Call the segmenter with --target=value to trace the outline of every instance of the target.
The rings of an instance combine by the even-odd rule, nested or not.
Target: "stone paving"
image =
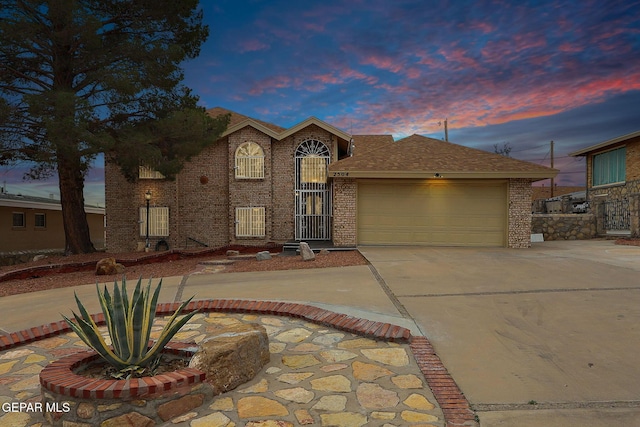
[[[173,419],[165,425],[197,427],[288,427],[310,425],[345,427],[373,426],[390,427],[395,426],[440,427],[445,425],[443,413],[426,383],[408,345],[374,340],[295,318],[277,316],[210,312],[198,314],[174,337],[176,341],[200,343],[209,332],[240,323],[260,323],[267,329],[270,341],[271,361],[256,378],[232,391],[218,396],[193,411]],[[73,332],[36,341],[0,352],[0,426],[32,427],[48,425],[35,404],[40,401],[39,373],[48,362],[87,347]],[[154,327],[158,332],[165,320],[158,318]],[[11,405],[18,406],[20,402],[27,405],[11,413]]]

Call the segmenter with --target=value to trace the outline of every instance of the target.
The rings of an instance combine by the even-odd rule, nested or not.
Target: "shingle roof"
[[[437,173],[444,177],[457,178],[471,177],[500,178],[514,177],[545,178],[555,177],[558,170],[488,152],[418,135],[413,135],[394,142],[386,142],[382,136],[374,136],[368,141],[374,141],[362,155],[358,154],[359,147],[357,141],[353,157],[346,158],[330,165],[329,172],[348,172],[350,177],[432,177]],[[366,141],[367,137],[361,138]]]
[[[354,149],[354,156],[360,156],[367,153],[371,151],[379,148],[387,144],[393,144],[394,142],[392,135],[353,135]]]
[[[230,122],[228,127],[232,127],[244,121],[249,119],[254,121],[278,133],[281,133],[287,129],[274,124],[249,117],[221,107],[215,107],[207,110],[208,114],[213,117],[224,114],[230,114]]]

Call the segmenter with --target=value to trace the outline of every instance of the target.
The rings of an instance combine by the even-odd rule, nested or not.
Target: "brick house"
[[[596,217],[598,234],[623,235],[640,236],[639,214],[640,210],[640,130],[632,133],[614,138],[592,146],[570,153],[570,157],[585,156],[586,162],[587,199],[591,211]]]
[[[163,239],[172,248],[192,246],[199,243],[214,247],[230,245],[261,245],[291,241],[324,240],[340,247],[353,247],[359,244],[408,244],[474,246],[529,247],[530,239],[532,181],[554,177],[557,171],[541,166],[462,146],[416,135],[395,142],[390,135],[351,135],[327,123],[312,117],[290,128],[284,128],[231,112],[231,123],[221,138],[189,162],[174,181],[165,180],[153,171],[141,166],[139,181],[128,183],[114,164],[106,162],[107,251],[113,252],[140,249],[146,240],[147,214],[145,194],[149,194],[149,237],[151,248]],[[215,107],[208,112],[215,116],[229,111]]]

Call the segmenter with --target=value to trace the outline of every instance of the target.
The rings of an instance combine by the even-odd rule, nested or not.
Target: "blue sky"
[[[206,107],[220,106],[288,128],[312,115],[351,133],[387,133],[399,138],[417,133],[443,139],[442,121],[448,117],[450,142],[492,151],[494,144],[510,143],[512,157],[549,165],[549,141],[555,141],[555,165],[561,171],[556,181],[559,185],[584,185],[584,162],[567,156],[568,152],[640,129],[640,1],[425,1],[351,0],[347,1],[221,0],[201,2],[211,34],[198,59],[185,63],[186,81]],[[47,196],[58,193],[54,182],[23,182],[20,168],[0,169],[0,182],[5,181],[9,192]],[[104,203],[102,166],[99,161],[87,178],[86,198],[88,203]]]

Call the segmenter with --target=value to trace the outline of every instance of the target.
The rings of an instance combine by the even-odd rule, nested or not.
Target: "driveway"
[[[595,427],[640,426],[640,247],[616,246],[610,240],[535,243],[530,249],[394,247],[360,247],[361,251],[373,264],[394,296],[393,300],[400,312],[414,319],[423,334],[429,338],[447,368],[478,414],[482,427],[499,426]]]

